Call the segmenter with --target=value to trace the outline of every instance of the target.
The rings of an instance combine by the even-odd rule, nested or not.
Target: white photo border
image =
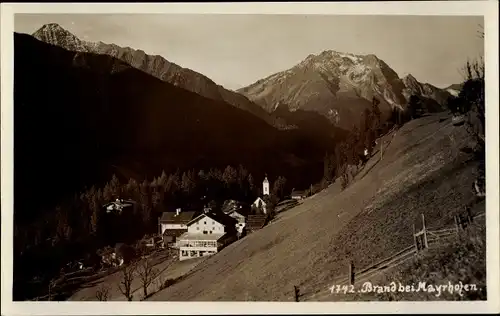
[[[282,314],[367,313],[381,312],[388,313],[488,313],[500,311],[499,238],[499,129],[498,88],[499,84],[498,61],[498,1],[438,1],[374,2],[246,3],[41,3],[1,3],[1,189],[1,289],[2,315],[110,315],[119,313],[124,315],[159,314],[193,315],[198,314],[249,314],[278,313]],[[442,15],[483,16],[485,37],[486,87],[486,143],[487,199],[486,203],[487,245],[487,301],[457,302],[352,302],[312,303],[230,302],[44,302],[12,302],[12,289],[13,201],[13,43],[14,17],[15,13],[49,13],[168,14],[259,14],[384,15]]]

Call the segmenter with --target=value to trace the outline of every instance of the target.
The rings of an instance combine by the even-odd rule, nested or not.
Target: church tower
[[[263,182],[263,196],[268,195],[270,194],[269,183],[268,179],[267,178],[267,174]]]

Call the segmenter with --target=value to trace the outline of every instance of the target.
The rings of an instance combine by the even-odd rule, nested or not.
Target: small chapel
[[[262,209],[262,211],[265,213],[263,214],[267,214],[266,206],[266,202],[263,199],[263,197],[271,195],[270,194],[270,190],[269,181],[266,175],[263,181],[262,186],[262,197],[257,197],[253,204],[256,207]]]

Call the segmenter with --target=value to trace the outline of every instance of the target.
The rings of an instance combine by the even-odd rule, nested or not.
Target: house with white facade
[[[265,201],[260,197],[258,197],[251,205],[260,210],[265,214],[267,214],[266,205],[267,205]]]
[[[107,214],[113,212],[119,214],[121,214],[124,209],[133,207],[135,202],[130,200],[116,199],[115,201],[108,203],[102,206],[106,209]]]
[[[190,211],[186,211],[182,212],[180,208],[173,212],[164,212],[158,221],[159,235],[163,237],[164,244],[167,245],[175,246],[176,239],[183,234],[188,231],[188,223],[202,212]]]
[[[207,212],[191,220],[187,225],[187,232],[178,237],[177,242],[179,249],[179,261],[206,256],[213,255],[232,242],[237,239],[237,232],[236,228],[237,220],[230,216],[223,213]]]

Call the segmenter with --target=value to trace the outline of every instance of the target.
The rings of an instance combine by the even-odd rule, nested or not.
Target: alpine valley
[[[285,242],[291,244],[283,258],[300,248],[308,266],[329,257],[333,237],[329,236],[331,209],[336,211],[334,221],[347,221],[348,207],[339,207],[332,198],[325,204],[319,192],[333,189],[337,179],[344,181],[342,191],[371,158],[372,165],[363,171],[386,185],[392,176],[383,179],[370,173],[379,141],[413,119],[413,104],[418,102],[418,109],[429,113],[446,111],[449,97],[457,95],[462,86],[455,84],[443,90],[409,75],[401,78],[392,67],[374,54],[358,55],[328,50],[307,56],[302,62],[235,91],[227,89],[202,74],[169,61],[159,55],[149,55],[138,47],[121,47],[113,43],[83,41],[56,23],[45,24],[33,34],[14,33],[14,237],[14,296],[20,300],[38,298],[61,275],[62,267],[85,256],[98,256],[96,251],[118,243],[134,244],[141,238],[157,234],[161,216],[167,210],[218,210],[226,202],[237,201],[249,208],[262,196],[270,211],[260,215],[264,222],[259,229],[274,219],[274,208],[284,201],[295,203],[319,201],[328,207],[328,216],[319,215],[296,226],[286,224],[278,233],[252,244],[267,243],[248,253],[260,253]],[[132,217],[110,214],[101,206],[130,199],[135,203]],[[398,152],[393,147],[382,165],[398,161],[417,141],[417,133],[407,142],[400,140]],[[345,205],[368,202],[378,189],[375,185],[361,187],[356,194],[367,194],[366,200],[350,193],[344,195]],[[307,242],[290,243],[301,229],[310,232]],[[322,252],[319,260],[307,258],[311,244]],[[280,265],[271,257],[258,257],[259,264]],[[260,274],[259,282],[279,273]],[[261,194],[260,183],[267,183],[267,194]],[[395,173],[404,174],[401,170],[387,167]],[[238,265],[243,261],[238,259],[230,262]],[[282,265],[277,271],[288,273]],[[118,239],[127,234],[127,241]],[[418,132],[427,135],[428,129]]]

